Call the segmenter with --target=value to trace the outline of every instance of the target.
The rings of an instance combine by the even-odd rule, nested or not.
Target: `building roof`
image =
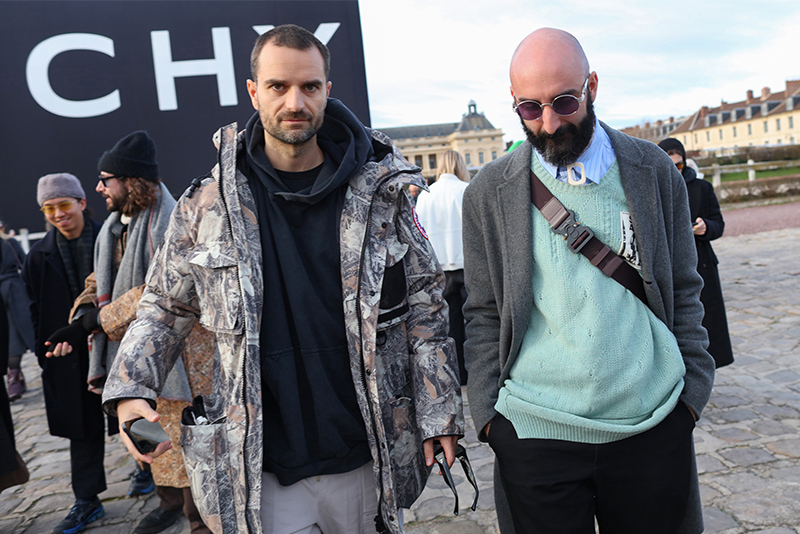
[[[494,130],[496,129],[482,113],[477,112],[477,107],[474,100],[470,100],[468,104],[468,112],[462,115],[461,121],[456,123],[448,123],[386,128],[379,128],[380,131],[392,139],[404,139],[423,138],[443,136],[447,136],[457,131],[462,132],[481,130]]]
[[[787,111],[787,101],[790,97],[795,108],[800,106],[800,80],[786,80],[786,90],[772,93],[769,87],[763,87],[760,97],[754,97],[753,90],[748,90],[746,99],[738,102],[730,103],[723,101],[719,106],[712,108],[704,106],[692,115],[673,131],[672,135],[734,122],[770,116]]]
[[[421,138],[443,136],[447,136],[455,131],[460,123],[445,123],[439,124],[385,128],[379,128],[380,131],[392,139],[400,139]]]

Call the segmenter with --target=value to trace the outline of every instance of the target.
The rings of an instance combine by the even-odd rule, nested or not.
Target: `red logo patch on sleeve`
[[[421,235],[427,240],[429,240],[429,238],[425,230],[419,220],[418,215],[416,210],[413,206],[412,209],[412,217],[415,224]]]

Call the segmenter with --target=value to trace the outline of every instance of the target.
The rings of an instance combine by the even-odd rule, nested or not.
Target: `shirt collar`
[[[586,171],[587,179],[587,183],[599,183],[602,178],[610,169],[616,158],[614,150],[611,144],[610,139],[604,128],[600,124],[598,119],[595,119],[594,133],[591,141],[589,147],[580,155],[576,161],[582,163]],[[556,178],[558,167],[553,165],[546,161],[534,147],[533,152],[543,167],[552,177]]]

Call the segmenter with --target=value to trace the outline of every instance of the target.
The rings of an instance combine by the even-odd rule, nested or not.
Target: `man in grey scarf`
[[[137,303],[141,295],[150,261],[161,243],[176,201],[159,178],[155,144],[146,131],[136,131],[122,138],[113,148],[102,155],[98,163],[99,179],[95,189],[105,200],[107,209],[111,212],[99,232],[94,255],[94,274],[87,279],[86,290],[76,299],[66,337],[59,337],[60,330],[51,337],[53,355],[58,356],[68,351],[71,337],[92,334],[88,381],[91,390],[100,393],[122,337],[135,316]],[[138,534],[154,534],[168,528],[178,519],[183,508],[193,527],[192,532],[207,532],[188,493],[169,482],[174,479],[169,472],[162,472],[156,466],[156,491],[160,498],[159,506],[144,518],[134,531]],[[192,395],[184,368],[178,364],[162,394],[166,400],[191,402]],[[140,467],[134,476],[129,495],[140,495],[152,491],[153,479],[146,464],[144,471]],[[168,471],[176,464],[182,469],[182,452],[178,449],[173,452],[179,456],[175,462],[164,462],[163,470]]]

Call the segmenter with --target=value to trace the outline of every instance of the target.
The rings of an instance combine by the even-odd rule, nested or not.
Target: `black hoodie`
[[[359,408],[351,375],[342,301],[339,241],[339,223],[348,181],[373,157],[372,137],[355,116],[338,100],[328,99],[323,126],[317,133],[317,141],[326,158],[317,175],[303,188],[282,179],[287,173],[276,172],[264,153],[264,130],[257,112],[248,122],[245,133],[246,149],[239,156],[239,168],[246,175],[256,201],[263,257],[264,305],[260,334],[264,428],[264,470],[275,474],[282,485],[289,485],[311,476],[349,472],[371,460],[364,423]]]

